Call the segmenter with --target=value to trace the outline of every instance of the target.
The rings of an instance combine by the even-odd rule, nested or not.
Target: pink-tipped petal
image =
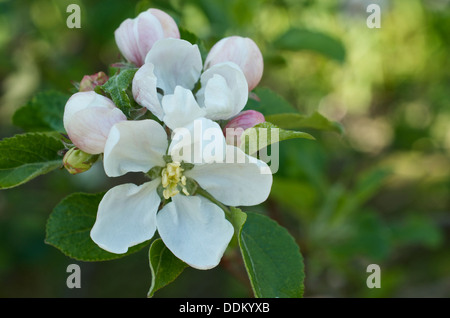
[[[158,9],[149,9],[148,11],[154,16],[158,19],[161,24],[162,28],[164,32],[164,37],[169,38],[180,38],[180,35],[178,27],[176,23],[172,17],[166,13]]]
[[[240,139],[243,132],[247,129],[253,127],[258,124],[265,122],[265,119],[263,114],[257,111],[253,110],[248,110],[242,112],[238,115],[229,121],[223,130],[225,136],[227,141],[227,144],[239,146],[241,141]]]
[[[79,111],[73,116],[71,121],[67,126],[67,132],[74,145],[85,152],[91,154],[96,154],[103,153],[107,138],[112,126],[119,122],[127,120],[125,116],[118,108],[111,109],[98,107],[94,107]]]
[[[125,115],[120,111],[110,99],[98,94],[93,91],[87,92],[79,92],[70,97],[65,106],[63,121],[65,129],[74,145],[86,152],[90,154],[95,154],[102,153],[109,131],[114,124],[127,119]]]
[[[249,91],[253,90],[259,83],[262,77],[264,66],[262,53],[256,44],[252,39],[238,36],[233,36],[222,39],[213,46],[208,55],[205,62],[205,70],[217,64],[224,62],[232,62],[238,65],[242,70],[248,83],[248,87]]]
[[[134,26],[134,30],[138,45],[139,53],[139,60],[137,65],[140,66],[144,64],[145,58],[147,54],[153,46],[156,41],[165,37],[163,29],[161,24],[157,18],[148,11],[139,14],[135,21]]]
[[[128,19],[124,20],[115,32],[115,39],[118,47],[125,59],[139,67],[143,65],[147,54],[158,40],[165,38],[179,38],[179,31],[175,22],[170,16],[158,9],[149,9],[149,10],[142,12],[134,19]]]
[[[114,34],[116,43],[120,51],[125,58],[127,60],[132,63],[136,64],[138,66],[142,65],[142,57],[140,56],[139,49],[137,42],[137,39],[135,35],[134,28],[134,20],[130,19],[126,19],[126,20],[122,22],[118,29],[115,30]]]

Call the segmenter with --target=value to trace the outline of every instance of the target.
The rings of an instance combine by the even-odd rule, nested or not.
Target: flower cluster
[[[212,47],[203,63],[198,46],[182,39],[175,21],[168,14],[156,9],[150,9],[134,18],[125,20],[115,32],[116,44],[127,62],[138,68],[132,80],[130,95],[135,102],[148,116],[133,118],[123,112],[110,98],[99,93],[94,87],[104,84],[109,78],[103,73],[83,77],[79,91],[68,100],[64,114],[64,127],[76,150],[68,152],[64,161],[71,173],[82,172],[101,155],[106,176],[118,177],[131,172],[143,172],[150,180],[142,185],[122,184],[109,190],[99,204],[97,218],[91,233],[92,240],[103,249],[116,254],[126,253],[129,248],[152,238],[157,231],[166,246],[180,259],[191,266],[200,269],[210,269],[218,264],[234,233],[234,229],[224,212],[223,206],[250,206],[265,202],[270,192],[273,178],[266,163],[246,154],[239,148],[239,139],[225,138],[229,129],[246,129],[264,121],[264,115],[255,111],[243,111],[250,91],[258,85],[263,73],[263,59],[259,49],[253,40],[237,36],[222,39]]]

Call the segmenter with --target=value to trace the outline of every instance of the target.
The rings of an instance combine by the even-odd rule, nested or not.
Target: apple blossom
[[[130,62],[133,63],[139,67],[143,65],[145,57],[155,43],[159,40],[165,38],[179,38],[180,36],[178,28],[174,20],[169,15],[162,11],[157,9],[149,9],[149,10],[142,12],[134,19],[128,19],[124,20],[115,32],[115,37],[116,43],[123,56]]]
[[[104,166],[106,174],[111,177],[121,176],[129,172],[144,172],[153,179],[141,185],[123,184],[109,190],[99,204],[96,222],[91,231],[91,237],[96,244],[107,251],[118,254],[127,252],[128,248],[152,238],[156,230],[166,245],[175,256],[194,268],[207,269],[214,267],[218,264],[233,235],[233,227],[219,206],[208,199],[196,193],[189,184],[195,183],[223,204],[236,206],[241,205],[246,206],[259,204],[267,199],[272,183],[272,174],[262,174],[260,170],[268,167],[265,163],[255,158],[247,156],[238,148],[226,145],[219,124],[202,117],[186,127],[176,129],[170,144],[164,128],[154,120],[128,121],[114,125],[106,142],[104,157]],[[228,157],[245,156],[246,162],[229,162]],[[193,147],[195,156],[185,156],[186,146]],[[206,149],[211,145],[216,151],[212,156]],[[207,131],[217,136],[209,142]],[[181,143],[183,149],[182,160],[178,157]],[[200,162],[191,160],[200,154]],[[195,133],[196,126],[201,126],[200,132]],[[158,212],[162,199],[165,203]]]
[[[108,81],[109,77],[103,72],[98,72],[98,73],[91,75],[85,75],[82,79],[79,86],[79,91],[81,92],[92,91],[96,88],[94,87],[105,84]]]
[[[247,129],[253,127],[258,124],[265,122],[265,119],[263,114],[257,111],[253,110],[247,110],[242,112],[235,117],[230,120],[226,125],[223,130],[223,132],[226,138],[227,143],[239,147],[241,143],[240,139],[243,132]]]
[[[127,119],[120,109],[118,109],[112,101],[108,98],[98,94],[93,91],[81,92],[76,93],[70,97],[65,106],[63,119],[64,127],[70,139],[75,146],[89,154],[99,154],[103,152],[105,143],[111,128],[114,124]]]
[[[264,66],[262,53],[255,42],[249,38],[237,36],[230,36],[222,39],[212,47],[205,61],[205,69],[208,69],[220,63],[227,62],[232,62],[238,65],[242,70],[248,83],[248,90],[251,91],[258,85],[262,77]]]
[[[200,78],[201,88],[195,95],[196,101],[204,113],[203,116],[213,120],[228,119],[236,115],[245,107],[248,97],[248,86],[244,75],[239,67],[231,62],[217,64],[202,73],[202,61],[200,52],[197,45],[192,44],[184,40],[176,39],[162,39],[157,42],[149,52],[145,60],[145,64],[136,72],[132,85],[132,90],[134,98],[140,105],[146,107],[159,119],[165,121],[170,120],[164,110],[164,98],[169,95],[178,94],[183,90],[192,90]],[[175,92],[177,87],[180,87],[179,92]],[[184,122],[186,124],[193,118]]]

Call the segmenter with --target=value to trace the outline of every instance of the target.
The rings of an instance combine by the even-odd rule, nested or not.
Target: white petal
[[[119,123],[113,126],[108,137],[105,147],[104,156],[104,168],[107,175],[111,177],[120,176],[129,172],[148,172],[153,166],[165,166],[163,155],[166,153],[168,144],[167,135],[163,127],[155,121],[151,120],[143,120],[139,121],[128,121]]]
[[[228,119],[238,114],[246,105],[248,97],[248,85],[245,76],[239,67],[235,64],[231,62],[225,62],[213,66],[204,72],[201,77],[201,83],[202,87],[197,94],[197,98],[200,106],[205,107],[207,113],[206,117],[213,120]]]
[[[265,201],[270,193],[273,179],[272,174],[267,172],[271,169],[262,161],[246,155],[242,150],[233,146],[227,146],[227,161],[228,162],[199,165],[195,165],[193,169],[185,172],[185,175],[194,179],[204,189],[221,202],[227,205],[234,206],[250,206],[259,204]],[[234,160],[228,160],[230,157]],[[232,161],[234,163],[226,163]]]
[[[144,61],[146,56],[157,40],[164,38],[164,31],[158,19],[149,11],[149,10],[140,13],[136,18],[134,22],[134,32],[139,51],[140,60],[138,66],[142,65]]]
[[[127,120],[126,116],[117,108],[92,107],[81,110],[75,113],[71,118],[66,125],[66,130],[70,139],[75,146],[87,153],[94,154],[98,154],[103,153],[106,141],[110,131],[114,124]]]
[[[67,102],[65,106],[63,119],[64,127],[67,132],[67,126],[74,114],[81,110],[89,108],[98,107],[112,109],[116,108],[115,104],[108,98],[96,93],[93,91],[89,91],[87,92],[79,92],[72,95]]]
[[[145,57],[157,40],[167,37],[172,37],[179,38],[179,33],[178,28],[175,22],[168,14],[156,9],[149,9],[149,10],[142,12],[134,19],[126,19],[115,32],[115,36],[116,42],[121,52],[127,60],[137,65],[138,67],[144,64]]]
[[[177,195],[172,198],[172,202],[166,205],[157,215],[157,227],[160,235],[165,244],[172,252],[176,256],[192,267],[199,269],[209,269],[217,266],[234,233],[233,227],[225,218],[224,213],[220,208],[203,197]]]
[[[215,162],[221,162],[224,160],[226,152],[226,142],[221,128],[217,123],[205,118],[198,118],[188,125],[174,129],[171,143],[169,147],[169,153],[175,161],[183,161],[196,164],[201,164]]]
[[[134,28],[135,20],[133,19],[126,19],[120,24],[119,28],[116,29],[114,33],[116,43],[119,49],[122,54],[128,61],[133,63],[139,66],[143,64],[143,59],[145,58],[145,54],[143,57],[140,54]]]
[[[160,199],[156,190],[160,182],[160,178],[139,186],[132,184],[125,184],[114,187],[107,192],[101,201],[99,205],[96,221],[90,233],[92,240],[103,249],[112,253],[121,254],[127,252],[128,248],[148,240],[153,237],[156,229],[156,213],[160,203]]]
[[[200,75],[202,67],[202,60],[198,47],[184,40],[170,38],[166,38],[156,42],[146,57],[145,63],[152,63],[154,66],[154,73],[157,78],[157,86],[163,90],[165,94],[173,94],[176,86],[178,85],[188,89],[193,89]]]
[[[196,119],[204,116],[205,112],[197,103],[191,91],[180,86],[176,86],[174,94],[169,95],[165,95],[162,100],[162,105],[164,113],[164,117],[163,120],[166,125],[173,130],[179,127],[182,127],[190,123]]]
[[[252,39],[238,36],[230,36],[222,39],[211,48],[205,61],[205,69],[222,62],[230,61],[238,65],[243,72],[247,80],[249,87],[249,91],[256,87],[261,79],[263,74],[264,64],[262,54],[257,45]]]
[[[162,10],[152,8],[147,11],[149,12],[158,19],[163,29],[164,33],[164,37],[169,38],[180,38],[179,30],[177,25],[173,18]]]
[[[162,120],[163,116],[163,111],[158,97],[156,83],[157,83],[157,79],[154,73],[154,65],[150,63],[145,63],[142,67],[138,69],[133,79],[132,86],[132,90],[133,96],[136,102],[150,110],[158,119]]]

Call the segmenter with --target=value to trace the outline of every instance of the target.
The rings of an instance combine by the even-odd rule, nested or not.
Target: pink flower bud
[[[107,137],[112,126],[117,123],[127,119],[120,109],[117,108],[111,100],[90,90],[89,92],[80,92],[73,95],[67,102],[65,106],[64,116],[63,120],[66,131],[70,139],[74,145],[83,151],[89,154],[98,154],[103,152]]]
[[[250,91],[258,85],[262,77],[264,65],[262,54],[255,42],[251,39],[238,36],[232,36],[230,37],[224,38],[215,44],[210,51],[205,62],[205,69],[206,69],[216,64],[224,62],[233,62],[239,66],[243,72],[247,80]]]
[[[103,72],[101,72],[91,75],[85,75],[81,81],[80,84],[79,91],[81,92],[92,91],[96,88],[94,87],[105,84],[108,80],[109,79],[107,75]]]
[[[121,23],[119,27],[115,32],[115,39],[118,47],[122,54],[128,61],[133,63],[139,67],[143,65],[147,54],[150,50],[155,42],[163,38],[180,38],[179,30],[174,20],[169,15],[162,11],[157,9],[150,9],[141,13],[134,19],[127,19]]]
[[[239,147],[241,142],[241,136],[244,131],[249,128],[253,127],[258,124],[265,122],[264,115],[257,111],[253,110],[248,110],[242,112],[232,119],[226,125],[223,130],[226,140],[227,144],[232,145]]]

